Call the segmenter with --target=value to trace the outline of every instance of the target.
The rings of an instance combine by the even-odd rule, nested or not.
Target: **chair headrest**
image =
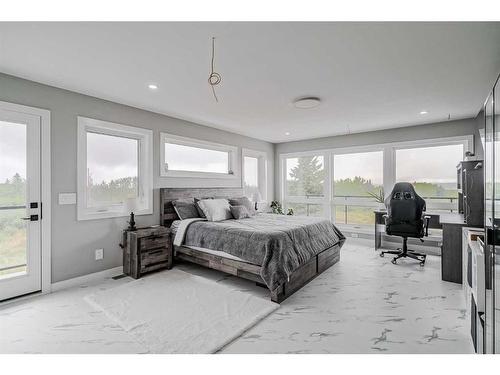
[[[391,205],[391,200],[394,204],[398,201],[415,201],[416,205],[423,208],[425,211],[425,202],[416,192],[412,184],[407,182],[400,182],[395,184],[393,189],[390,195],[386,199],[384,203],[387,208]]]
[[[404,182],[400,182],[395,184],[390,196],[393,199],[415,199],[416,194],[417,195],[413,186],[411,183]]]

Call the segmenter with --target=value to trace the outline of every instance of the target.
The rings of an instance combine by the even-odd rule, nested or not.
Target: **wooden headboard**
[[[160,188],[160,224],[169,228],[173,221],[179,219],[171,202],[178,199],[197,198],[208,198],[206,197],[225,198],[240,197],[244,195],[242,188]]]

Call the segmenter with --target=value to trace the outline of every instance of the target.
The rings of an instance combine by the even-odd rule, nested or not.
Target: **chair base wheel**
[[[420,266],[423,267],[424,267],[425,263],[425,261],[421,261],[423,262],[420,262]]]
[[[391,263],[396,264],[397,264],[397,262],[396,258],[395,258],[391,260]]]
[[[384,253],[380,253],[379,256],[383,258],[384,257]]]

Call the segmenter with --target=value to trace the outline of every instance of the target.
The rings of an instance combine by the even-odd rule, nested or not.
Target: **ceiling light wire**
[[[217,85],[221,82],[221,75],[218,73],[214,71],[215,49],[215,37],[212,37],[212,48],[211,65],[211,69],[210,74],[208,78],[208,82],[211,87],[216,102],[218,102],[218,98],[216,94],[215,87]]]

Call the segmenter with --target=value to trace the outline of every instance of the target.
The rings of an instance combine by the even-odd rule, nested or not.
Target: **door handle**
[[[21,218],[21,220],[30,221],[37,221],[39,220],[39,216],[37,215],[30,215],[29,217],[25,217]]]

